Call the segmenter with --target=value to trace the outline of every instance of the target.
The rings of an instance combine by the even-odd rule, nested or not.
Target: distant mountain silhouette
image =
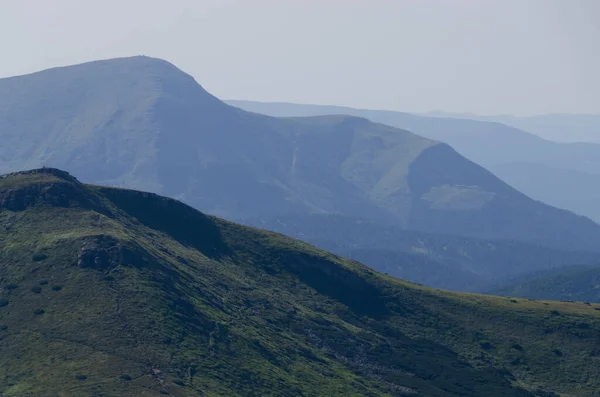
[[[278,117],[299,116],[310,116],[332,114],[345,114],[368,118],[373,121],[408,130],[425,137],[447,143],[457,150],[460,154],[492,171],[506,182],[532,198],[590,217],[600,223],[600,206],[589,206],[586,194],[592,190],[592,197],[600,196],[600,186],[590,185],[586,175],[600,175],[600,144],[586,143],[558,143],[543,139],[531,133],[496,122],[464,119],[470,115],[457,115],[461,118],[442,117],[444,113],[431,113],[437,117],[427,117],[400,112],[357,109],[345,107],[280,103],[267,103],[244,101],[227,101],[231,104],[246,110]],[[544,167],[548,171],[555,169],[557,173],[547,172],[543,178],[533,178],[532,164],[538,167],[535,172],[539,174]],[[556,199],[569,194],[571,199]],[[522,180],[527,176],[531,176],[525,184]],[[564,190],[564,186],[569,186],[569,191]],[[568,175],[576,175],[574,179]]]
[[[449,146],[406,131],[352,116],[332,116],[280,119],[248,112],[226,104],[208,93],[189,76],[165,61],[144,57],[134,57],[88,63],[0,80],[0,170],[5,172],[45,165],[66,169],[86,182],[144,189],[181,199],[204,211],[232,219],[267,217],[280,214],[305,214],[322,213],[355,216],[407,229],[494,239],[513,239],[569,249],[600,250],[600,227],[588,219],[532,200],[509,186],[486,170],[461,156]]]
[[[508,115],[484,116],[473,114],[459,114],[439,112],[424,113],[425,116],[459,118],[494,122],[498,122],[524,130],[537,135],[543,138],[559,142],[585,142],[600,143],[600,114],[546,114],[531,116],[514,116]]]

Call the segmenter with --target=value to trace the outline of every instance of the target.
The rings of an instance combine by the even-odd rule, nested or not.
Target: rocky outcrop
[[[113,268],[121,265],[138,266],[148,266],[148,261],[143,254],[142,250],[125,244],[113,236],[105,235],[98,235],[85,238],[77,259],[77,265],[82,268],[91,268],[99,270],[103,270]]]
[[[13,211],[21,211],[29,207],[40,205],[45,205],[63,207],[81,207],[97,209],[101,207],[100,200],[72,176],[65,171],[49,168],[40,169],[9,174],[0,176],[0,209],[5,209]]]

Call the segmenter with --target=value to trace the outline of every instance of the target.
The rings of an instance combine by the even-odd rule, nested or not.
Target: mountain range
[[[448,145],[360,117],[335,115],[295,118],[277,118],[248,112],[226,104],[204,90],[194,79],[166,61],[145,57],[135,57],[94,62],[44,71],[29,75],[0,80],[0,169],[3,173],[44,166],[62,167],[87,183],[139,189],[174,197],[208,213],[273,230],[285,232],[341,254],[354,257],[390,274],[437,287],[475,291],[488,290],[491,280],[558,266],[579,265],[598,262],[600,227],[590,220],[530,199],[483,168],[461,156]],[[368,228],[339,228],[333,220],[339,218],[368,221],[378,232],[370,233]],[[372,236],[394,236],[383,246],[373,249]],[[284,220],[310,216],[311,222],[292,227]],[[331,234],[315,236],[314,230],[328,230]],[[495,240],[486,249],[480,239]]]
[[[239,225],[201,213],[177,201],[144,192],[85,185],[64,171],[45,168],[0,176],[0,393],[4,396],[190,396],[417,396],[440,397],[469,396],[597,396],[600,385],[600,306],[564,302],[547,302],[444,292],[401,281],[284,236]]]
[[[595,183],[600,175],[600,145],[593,143],[560,143],[547,140],[526,131],[494,121],[490,121],[455,118],[442,114],[432,117],[399,112],[358,109],[335,106],[307,105],[284,103],[267,103],[230,100],[228,103],[246,110],[278,117],[302,117],[333,114],[344,114],[367,118],[373,121],[408,130],[425,137],[449,144],[465,157],[476,163],[485,167],[506,182],[532,198],[600,221],[600,207],[595,204],[600,197],[600,185]]]
[[[464,114],[437,112],[424,113],[425,116],[450,118],[457,118],[486,121],[497,122],[527,131],[549,140],[560,142],[587,142],[600,143],[600,115],[596,114],[550,114],[530,116],[520,116],[522,117],[508,115],[486,116],[468,113]]]
[[[399,129],[351,116],[332,116],[281,119],[250,113],[224,103],[208,93],[188,75],[167,62],[147,57],[134,57],[95,62],[44,71],[30,75],[0,80],[0,135],[5,144],[0,147],[0,170],[6,172],[46,165],[67,169],[85,182],[143,189],[178,198],[206,212],[234,219],[294,213],[331,213],[361,217],[420,231],[488,238],[507,238],[569,249],[599,250],[600,226],[588,220],[529,199],[481,167],[461,156],[449,146]]]
[[[501,160],[496,166],[511,167],[530,149],[536,165],[576,173],[594,173],[593,146],[567,146],[541,140],[555,152],[539,151],[539,138],[502,125],[473,121],[406,116],[411,124],[401,129],[391,125],[397,114],[375,123],[362,115],[325,114],[308,117],[273,117],[232,107],[205,91],[194,79],[167,62],[145,56],[93,62],[0,80],[0,140],[0,193],[0,395],[5,396],[270,396],[508,396],[517,397],[600,396],[600,306],[594,302],[600,250],[600,226],[587,218],[535,201],[459,153],[476,149],[488,132],[488,161]],[[510,139],[522,143],[525,136],[530,144],[514,150],[510,161],[501,162]],[[442,291],[438,288],[499,293],[502,297]],[[436,134],[455,137],[459,152],[437,139]],[[397,275],[432,287],[399,280]],[[552,303],[535,299],[563,299]]]

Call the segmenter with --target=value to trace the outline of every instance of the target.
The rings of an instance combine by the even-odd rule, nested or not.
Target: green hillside
[[[206,216],[179,202],[147,193],[83,185],[61,170],[44,169],[5,176],[0,179],[0,391],[3,396],[385,396],[551,396],[557,393],[572,396],[600,396],[600,306],[560,302],[544,302],[443,292],[400,281],[289,238]]]

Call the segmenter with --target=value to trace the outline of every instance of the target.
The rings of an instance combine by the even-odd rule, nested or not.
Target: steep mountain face
[[[0,393],[5,396],[61,396],[84,395],[125,396],[245,396],[316,395],[339,396],[549,396],[558,393],[576,396],[598,396],[600,367],[596,359],[600,346],[600,306],[569,303],[552,303],[441,292],[394,279],[286,237],[234,224],[199,213],[184,204],[148,193],[83,185],[62,170],[42,169],[0,177]]]
[[[536,299],[547,299],[567,301],[596,302],[600,302],[600,267],[597,261],[595,266],[574,266],[542,271],[520,277],[510,282],[505,282],[502,287],[495,288],[488,292],[500,295],[509,296],[515,296]]]
[[[457,150],[460,154],[492,171],[509,184],[531,197],[552,205],[561,204],[560,208],[564,208],[600,222],[600,209],[589,206],[583,197],[591,190],[598,194],[597,190],[589,183],[589,176],[600,176],[600,145],[589,143],[560,143],[549,141],[519,129],[495,122],[491,119],[487,121],[445,117],[425,117],[399,112],[356,109],[344,107],[277,103],[265,103],[245,101],[227,101],[233,105],[246,110],[278,117],[344,114],[367,118],[373,121],[408,130],[425,137],[447,143]],[[553,173],[545,173],[543,178],[532,177],[532,167],[537,167],[538,172],[543,168],[557,171]],[[569,200],[555,200],[565,194],[564,186],[569,186],[568,194],[573,198]],[[527,176],[527,183],[522,182]],[[574,173],[576,178],[570,178]]]
[[[202,210],[232,219],[244,219],[285,214],[335,213],[423,231],[489,238],[509,238],[572,249],[599,249],[600,227],[587,219],[532,201],[475,164],[463,158],[448,146],[401,130],[349,116],[279,119],[247,112],[225,104],[209,94],[190,77],[164,61],[141,57],[96,62],[41,72],[32,75],[0,80],[0,135],[4,143],[0,149],[0,168],[6,171],[44,165],[66,168],[86,182],[145,189],[181,199]]]
[[[488,240],[458,236],[432,234],[405,230],[345,216],[313,214],[309,216],[303,215],[279,216],[273,219],[254,219],[246,222],[250,225],[269,229],[307,242],[327,251],[359,261],[377,270],[399,278],[423,284],[431,287],[470,292],[489,292],[491,288],[509,282],[515,277],[520,277],[530,273],[579,264],[600,263],[600,253],[565,251],[510,240]]]

